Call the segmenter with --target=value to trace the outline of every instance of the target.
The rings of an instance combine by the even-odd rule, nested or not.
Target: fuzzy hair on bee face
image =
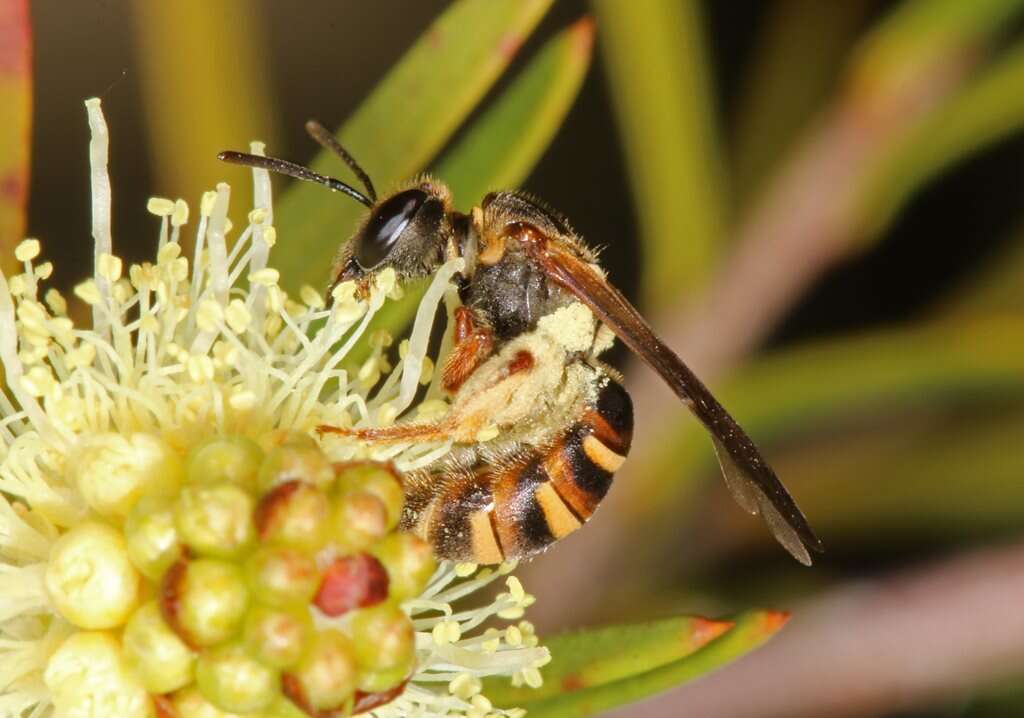
[[[400,187],[375,203],[349,240],[341,246],[332,268],[332,280],[327,291],[328,297],[336,285],[346,281],[369,282],[376,273],[390,267],[395,271],[400,282],[430,276],[445,260],[445,248],[453,231],[452,220],[453,211],[451,194],[446,185],[428,177],[422,177]]]

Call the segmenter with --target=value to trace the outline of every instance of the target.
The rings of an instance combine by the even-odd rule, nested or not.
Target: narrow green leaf
[[[909,0],[896,6],[865,39],[851,65],[851,82],[855,92],[877,96],[905,94],[909,81],[913,86],[914,78],[931,75],[938,68],[946,67],[967,55],[974,52],[1024,8],[1023,0],[977,0],[973,2],[958,0]]]
[[[10,0],[0,4],[0,269],[6,272],[17,271],[17,264],[13,254],[14,247],[24,238],[29,181],[29,156],[31,145],[32,94],[31,57],[31,26],[27,0]]]
[[[217,152],[229,148],[246,149],[250,140],[259,139],[275,147],[275,104],[271,83],[267,81],[269,63],[263,13],[256,10],[248,0],[219,0],[215,2],[158,2],[135,0],[131,7],[140,76],[139,86],[146,118],[148,149],[156,169],[155,192],[173,197],[197,198],[223,180],[239,188],[250,186],[251,170],[214,161]],[[244,226],[246,202],[234,202],[229,215],[236,226]],[[193,232],[184,232],[181,238],[187,257],[192,255]]]
[[[1024,456],[1024,412],[1001,409],[999,399],[984,408],[960,409],[954,417],[928,412],[900,412],[897,419],[880,415],[871,429],[851,432],[840,441],[827,441],[827,450],[817,443],[779,455],[775,468],[785,474],[787,484],[800,498],[802,506],[834,550],[844,545],[864,548],[892,546],[901,539],[961,545],[964,541],[1003,532],[1017,532],[1024,519]],[[754,535],[751,525],[741,526],[735,511],[714,524],[731,533],[729,543],[745,539],[760,542],[763,535]],[[1018,407],[1024,390],[1018,389]]]
[[[544,645],[550,649],[553,661],[543,669],[544,684],[537,690],[526,686],[514,687],[504,680],[491,679],[485,686],[485,694],[496,704],[510,706],[546,699],[563,693],[615,682],[656,668],[688,656],[733,627],[731,621],[717,621],[696,617],[677,617],[657,621],[604,627],[566,633],[545,638]]]
[[[594,23],[589,17],[578,21],[547,43],[516,80],[471,127],[452,150],[446,154],[433,172],[449,185],[460,209],[467,210],[481,199],[484,192],[496,189],[514,188],[524,181],[557,132],[576,97],[590,64],[594,35]]]
[[[591,20],[583,18],[547,43],[495,102],[478,118],[459,141],[446,153],[432,173],[449,185],[459,206],[465,209],[479,202],[488,191],[503,188],[514,188],[523,182],[556,133],[576,96],[590,63],[594,32]],[[372,326],[398,333],[414,314],[425,287],[407,287],[402,301],[387,303],[374,319]],[[352,353],[353,361],[360,361],[370,349],[357,346]]]
[[[761,446],[769,446],[773,440],[796,437],[885,408],[893,410],[953,403],[964,398],[1003,397],[1024,394],[1024,319],[1009,317],[938,323],[906,329],[855,335],[786,350],[752,363],[726,385],[711,388]],[[679,521],[678,510],[715,473],[713,453],[705,432],[680,408],[679,420],[668,424],[655,439],[663,449],[640,466],[631,467],[632,488],[625,511],[630,521],[650,532],[653,516],[672,506],[671,520]]]
[[[1024,313],[1024,227],[1018,226],[1012,233],[1008,249],[992,258],[981,267],[960,287],[942,301],[937,308],[938,313],[952,315],[976,315],[1010,313]]]
[[[553,0],[459,0],[442,14],[403,57],[340,130],[339,139],[359,161],[382,190],[423,170],[502,72]],[[284,194],[276,209],[276,225],[293,250],[277,252],[275,263],[281,274],[282,285],[292,292],[303,284],[324,287],[334,255],[365,209],[353,201],[344,200],[318,187],[296,185]],[[315,170],[329,174],[341,174],[339,159],[322,151],[311,165]]]
[[[655,309],[671,300],[699,290],[707,280],[725,230],[728,211],[722,160],[719,152],[710,71],[705,49],[699,4],[696,0],[644,0],[640,2],[594,0],[601,42],[626,155],[643,241],[645,303]]]
[[[568,685],[564,691],[543,699],[521,703],[531,718],[578,718],[591,715],[646,698],[693,680],[718,668],[753,650],[762,644],[783,626],[787,618],[785,614],[755,610],[736,618],[736,626],[693,653],[651,669],[604,683],[572,689],[573,685]],[[613,652],[617,650],[614,646],[608,646],[608,650]]]
[[[756,193],[757,189],[833,89],[854,38],[870,8],[871,0],[845,0],[841,2],[821,2],[817,0],[784,0],[772,4],[744,75],[731,146],[733,173],[733,188],[738,206],[742,209]]]
[[[865,181],[863,198],[857,215],[868,236],[873,236],[886,225],[914,192],[937,174],[973,152],[1024,129],[1024,44],[1019,44],[970,82],[949,104],[934,113],[893,150]]]

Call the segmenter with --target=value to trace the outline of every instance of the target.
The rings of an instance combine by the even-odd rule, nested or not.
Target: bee
[[[777,541],[805,566],[823,548],[800,509],[747,434],[618,290],[608,281],[595,256],[564,218],[527,194],[514,191],[493,191],[467,214],[455,210],[449,188],[433,178],[418,179],[380,199],[368,175],[324,127],[311,120],[305,128],[318,143],[337,154],[356,175],[364,191],[286,160],[235,152],[221,152],[220,160],[257,167],[320,184],[355,199],[369,210],[349,241],[339,249],[327,294],[339,283],[353,281],[364,288],[384,268],[393,268],[400,282],[431,276],[446,262],[460,257],[464,263],[455,280],[461,305],[454,310],[453,345],[442,366],[441,382],[452,403],[446,416],[431,422],[401,421],[390,426],[362,428],[319,427],[321,431],[376,443],[453,439],[451,454],[405,476],[406,504],[400,525],[431,542],[439,558],[487,564],[533,556],[577,529],[593,515],[631,449],[634,407],[618,373],[598,358],[617,338],[656,371],[709,432],[727,485],[742,509],[762,516]]]

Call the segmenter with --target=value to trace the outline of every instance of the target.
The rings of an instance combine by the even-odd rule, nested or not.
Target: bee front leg
[[[454,313],[455,328],[454,333],[454,346],[445,363],[442,373],[442,386],[450,393],[456,392],[470,375],[494,352],[494,339],[492,331],[477,320],[469,308],[463,306],[456,309]]]

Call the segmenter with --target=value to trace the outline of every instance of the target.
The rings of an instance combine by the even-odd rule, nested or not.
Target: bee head
[[[334,262],[327,297],[329,304],[334,286],[346,281],[367,282],[375,273],[390,267],[394,269],[400,281],[419,278],[433,273],[444,262],[444,248],[451,232],[449,216],[452,209],[450,190],[441,183],[424,178],[380,200],[368,175],[330,132],[317,122],[312,120],[306,123],[307,132],[322,146],[339,156],[359,179],[365,193],[340,180],[322,175],[288,160],[230,151],[221,152],[218,157],[223,161],[261,168],[323,185],[334,191],[342,193],[368,207],[370,211],[350,240],[343,245]]]
[[[446,187],[430,180],[424,180],[373,203],[370,212],[347,243],[342,246],[334,263],[331,286],[350,280],[361,281],[386,268],[394,269],[400,281],[414,279],[430,275],[444,262],[444,248],[449,234],[448,219],[450,208],[450,197]]]

